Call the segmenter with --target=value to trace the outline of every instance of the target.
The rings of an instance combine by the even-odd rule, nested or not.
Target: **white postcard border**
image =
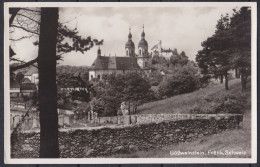
[[[7,164],[130,164],[162,164],[185,163],[189,164],[194,163],[256,163],[257,159],[257,52],[256,54],[257,46],[257,2],[141,2],[77,2],[6,2],[4,5],[4,162]],[[251,77],[251,96],[252,100],[251,117],[251,158],[77,158],[67,158],[47,159],[43,158],[29,159],[31,158],[17,159],[11,158],[10,149],[10,94],[9,71],[9,24],[8,20],[9,16],[8,12],[8,8],[13,7],[232,7],[234,6],[251,6],[252,16],[251,15],[252,20],[251,45],[252,56],[251,62],[252,66]]]

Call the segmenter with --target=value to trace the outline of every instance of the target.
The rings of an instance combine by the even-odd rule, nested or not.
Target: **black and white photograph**
[[[187,2],[182,3],[172,2],[115,2],[99,3],[95,2],[81,3],[26,3],[10,2],[5,4],[4,71],[5,93],[4,127],[5,147],[5,164],[42,164],[51,163],[62,164],[67,163],[74,164],[143,163],[256,163],[256,135],[257,131],[256,120],[257,109],[256,104],[257,81],[256,72],[257,65],[256,40],[256,3],[252,2],[209,2],[205,3]]]

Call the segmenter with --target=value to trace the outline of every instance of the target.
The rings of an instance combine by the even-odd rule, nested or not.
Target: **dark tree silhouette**
[[[58,124],[57,101],[57,97],[56,74],[56,49],[57,39],[58,17],[58,8],[41,8],[41,20],[40,29],[39,46],[38,61],[39,81],[39,91],[40,125],[40,158],[59,158],[58,130]]]

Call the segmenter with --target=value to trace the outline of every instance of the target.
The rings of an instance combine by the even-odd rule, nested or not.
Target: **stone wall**
[[[239,115],[220,117],[212,117],[208,119],[201,118],[171,121],[166,121],[158,123],[138,124],[126,126],[122,126],[106,127],[89,130],[87,129],[69,130],[65,130],[59,133],[59,137],[61,157],[66,158],[100,157],[108,156],[117,153],[131,153],[140,150],[149,150],[159,148],[176,143],[195,140],[199,138],[217,133],[227,129],[237,128],[242,120]],[[39,133],[21,133],[12,145],[12,158],[27,158],[38,157],[39,147]]]
[[[138,115],[126,115],[122,116],[106,117],[99,117],[96,122],[98,124],[110,123],[111,124],[126,124],[124,125],[133,124],[140,124],[159,123],[165,121],[175,121],[179,120],[196,119],[220,119],[227,118],[231,116],[236,116],[241,119],[243,118],[242,114],[140,114]]]

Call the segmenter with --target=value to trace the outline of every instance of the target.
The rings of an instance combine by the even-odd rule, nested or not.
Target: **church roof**
[[[125,45],[125,48],[134,48],[135,46],[132,40],[128,40]]]
[[[146,40],[145,39],[141,39],[138,45],[138,47],[147,46],[148,46],[148,44]]]
[[[90,70],[136,70],[140,69],[139,65],[137,63],[137,59],[133,57],[114,57],[98,56],[92,65],[91,64]]]

